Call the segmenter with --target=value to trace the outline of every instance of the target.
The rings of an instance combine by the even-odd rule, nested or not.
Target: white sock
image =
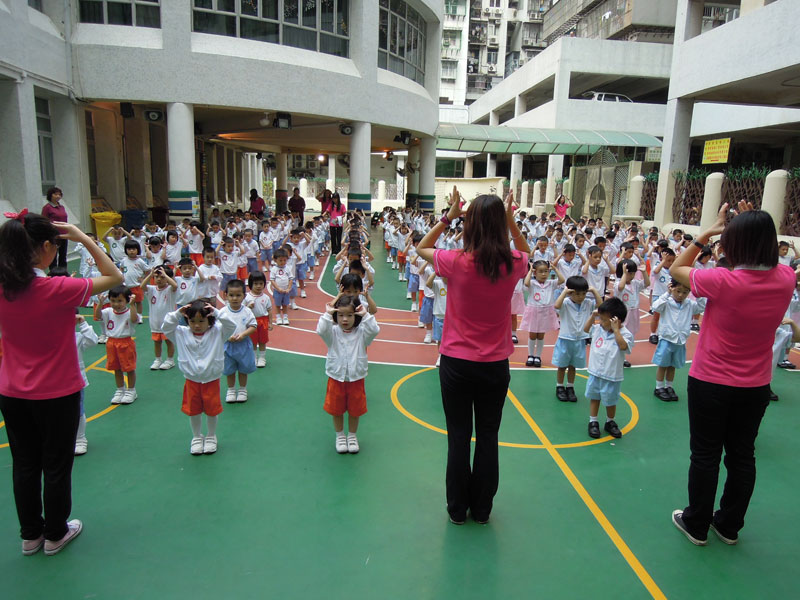
[[[528,339],[528,354],[531,356],[535,356],[535,351],[534,349],[536,340],[532,339]]]
[[[80,417],[76,438],[79,439],[85,438],[86,418],[85,414],[82,414]]]
[[[574,383],[567,382],[566,385],[567,388],[572,388],[574,387]]]
[[[122,392],[126,391],[125,390],[125,386],[122,386],[117,388],[117,391]]]
[[[613,418],[607,416],[606,424],[607,423],[611,421],[613,421]]]
[[[337,439],[338,438],[345,438],[345,434],[343,430],[335,431]]]
[[[544,345],[544,341],[543,339],[539,339],[537,340],[536,341],[536,352],[533,356],[540,357],[541,357]]]
[[[673,381],[669,380],[666,380],[666,387],[673,387]]]
[[[216,429],[218,418],[218,416],[206,416],[207,426],[207,436],[215,436]]]
[[[242,391],[246,392],[247,389],[246,386],[242,386],[240,383],[239,391],[242,392]]]
[[[193,437],[201,437],[202,415],[190,415],[190,420]]]
[[[665,387],[665,384],[663,380],[659,381],[660,380],[656,380],[656,389],[661,389]]]
[[[590,416],[589,419],[590,422],[598,422],[598,417],[596,416]]]
[[[347,435],[348,438],[356,439],[357,435],[355,432],[349,432]]]

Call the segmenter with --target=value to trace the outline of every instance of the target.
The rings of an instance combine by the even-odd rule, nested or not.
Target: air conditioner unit
[[[495,15],[499,15],[498,16],[502,15],[502,11],[503,12],[501,8],[495,8]]]
[[[450,41],[449,39],[445,39],[442,41],[442,45],[445,47],[449,46],[450,45]]]
[[[483,14],[490,14],[491,10],[490,8],[486,7],[483,12],[485,13]]]
[[[496,69],[494,65],[489,65],[488,67],[488,71],[489,73],[493,73],[497,70]]]
[[[518,62],[519,66],[521,66],[525,64],[527,60],[526,57],[520,57]]]
[[[489,44],[492,45],[498,45],[498,41],[497,37],[489,37]]]

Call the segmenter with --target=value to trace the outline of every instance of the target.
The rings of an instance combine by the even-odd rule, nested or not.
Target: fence
[[[800,169],[794,169],[790,172],[786,190],[786,194],[784,204],[785,207],[783,219],[782,219],[779,233],[783,235],[796,236],[800,237]]]
[[[658,174],[654,173],[645,177],[645,181],[643,185],[641,204],[640,212],[644,220],[650,220],[654,219],[658,185]]]
[[[709,172],[703,169],[692,169],[686,172],[676,172],[675,177],[675,195],[673,205],[673,222],[691,225],[699,224],[705,190],[705,180]]]

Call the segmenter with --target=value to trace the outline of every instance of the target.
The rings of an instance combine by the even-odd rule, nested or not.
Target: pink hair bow
[[[11,212],[4,212],[4,216],[9,219],[19,220],[24,226],[25,217],[28,213],[28,209],[24,208],[21,212],[17,213]]]

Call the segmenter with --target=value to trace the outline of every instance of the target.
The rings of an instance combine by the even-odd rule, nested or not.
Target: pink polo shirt
[[[36,277],[27,290],[10,302],[5,297],[0,288],[0,330],[2,334],[3,361],[0,365],[0,394],[11,397],[35,400],[56,398],[78,392],[85,386],[79,367],[75,335],[75,308],[87,303],[92,294],[92,280],[67,277]]]
[[[506,359],[514,352],[509,327],[511,312],[511,298],[517,282],[527,273],[528,255],[518,251],[511,251],[514,259],[511,273],[498,279],[494,283],[478,271],[471,255],[459,250],[434,250],[434,265],[436,274],[447,279],[447,307],[440,350],[442,354],[450,357],[477,362],[492,362]]]
[[[780,264],[770,270],[738,269],[731,271],[723,268],[705,269],[692,269],[690,273],[691,291],[695,296],[708,298],[700,335],[689,374],[699,380],[727,386],[756,387],[767,385],[772,377],[772,347],[777,329],[789,305],[795,285],[795,274],[790,267]]]

